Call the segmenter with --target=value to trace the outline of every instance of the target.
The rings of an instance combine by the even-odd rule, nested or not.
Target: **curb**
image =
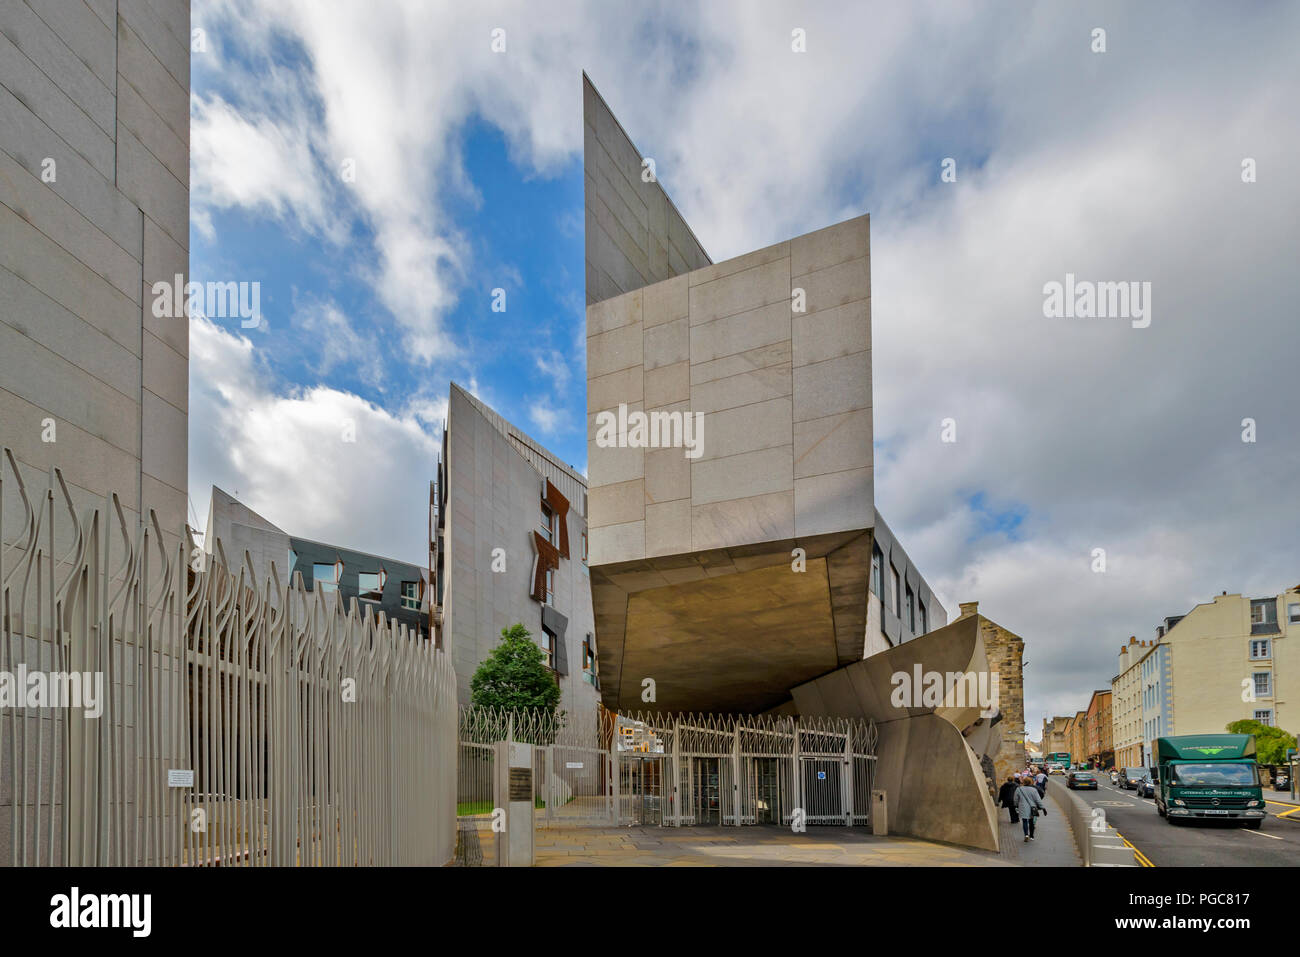
[[[1085,867],[1130,867],[1145,866],[1139,858],[1138,852],[1108,821],[1105,828],[1100,830],[1093,830],[1093,810],[1062,782],[1054,788],[1049,784],[1048,791],[1068,823],[1078,852]]]

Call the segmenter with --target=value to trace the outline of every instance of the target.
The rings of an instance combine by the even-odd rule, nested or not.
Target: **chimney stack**
[[[961,613],[959,617],[963,618],[972,615],[977,614],[978,601],[958,603]]]

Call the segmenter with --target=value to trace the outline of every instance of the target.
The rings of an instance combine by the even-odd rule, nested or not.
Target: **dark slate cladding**
[[[414,609],[403,608],[401,602],[401,585],[405,580],[420,583],[419,595],[423,596],[427,587],[426,574],[420,566],[322,543],[290,537],[290,546],[297,557],[293,571],[301,574],[308,591],[315,589],[313,570],[315,564],[331,564],[342,559],[343,569],[338,588],[346,609],[359,593],[358,574],[363,573],[377,573],[382,568],[387,574],[380,602],[360,601],[361,612],[368,606],[417,631],[421,638],[428,638],[428,622],[427,613]]]
[[[932,631],[948,623],[947,612],[935,597],[930,587],[901,546],[877,509],[875,513],[874,540],[884,556],[885,563],[882,570],[883,588],[886,594],[878,597],[882,599],[882,630],[894,645],[919,636],[920,620],[919,606],[917,614],[917,634],[908,629],[905,618],[893,613],[889,600],[890,579],[889,568],[891,564],[899,572],[904,606],[900,611],[905,616],[906,587],[910,587],[918,604],[926,607],[928,631]]]

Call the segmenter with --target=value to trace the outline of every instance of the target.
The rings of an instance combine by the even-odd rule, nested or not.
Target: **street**
[[[1112,786],[1108,774],[1096,772],[1099,783],[1098,791],[1084,790],[1073,792],[1092,807],[1104,809],[1108,823],[1146,858],[1145,862],[1157,866],[1294,866],[1300,862],[1300,806],[1278,801],[1275,797],[1290,796],[1264,789],[1268,814],[1259,830],[1248,830],[1234,823],[1213,821],[1193,821],[1173,826],[1158,815],[1153,798],[1142,798],[1135,792]],[[1054,774],[1050,786],[1065,788],[1065,778]]]

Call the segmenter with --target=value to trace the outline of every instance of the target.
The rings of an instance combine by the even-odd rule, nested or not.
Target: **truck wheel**
[[[1248,829],[1255,830],[1259,830],[1262,824],[1262,819],[1255,819],[1244,822],[1243,826]]]

